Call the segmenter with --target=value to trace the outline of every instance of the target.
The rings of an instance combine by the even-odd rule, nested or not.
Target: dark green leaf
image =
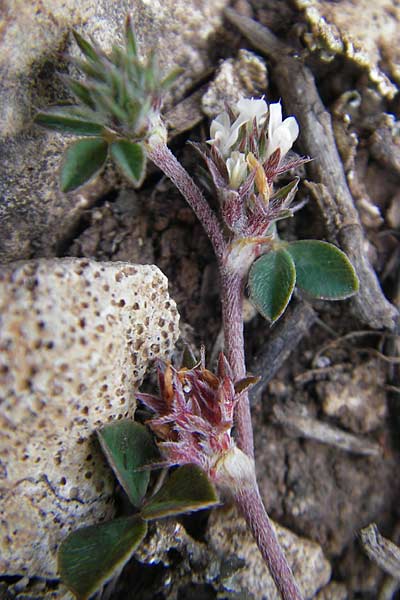
[[[111,144],[111,154],[117,166],[125,177],[133,183],[136,188],[142,183],[145,173],[146,156],[143,148],[141,144],[130,142],[126,140],[121,140]]]
[[[345,299],[358,291],[358,279],[353,267],[345,254],[335,246],[326,242],[315,240],[303,240],[291,243],[286,248],[294,260],[298,287],[314,297],[322,299],[333,300]]]
[[[97,138],[92,138],[77,141],[68,148],[65,154],[64,161],[61,172],[61,188],[63,192],[68,192],[73,190],[84,184],[93,176],[101,170],[106,160],[108,146],[107,142]]]
[[[173,472],[167,481],[163,486],[144,506],[141,513],[142,517],[147,520],[179,514],[203,509],[214,505],[219,502],[215,488],[202,469],[195,465],[183,465]]]
[[[112,521],[79,529],[71,533],[60,545],[58,553],[58,570],[63,583],[72,591],[79,600],[85,600],[102,587],[104,583],[118,573],[130,558],[132,554],[144,537],[147,531],[147,523],[136,516],[117,519]]]
[[[132,420],[122,420],[107,425],[98,431],[98,436],[103,450],[117,478],[134,506],[139,507],[147,490],[150,476],[150,470],[138,470],[160,460],[160,456],[152,437],[146,427]]]
[[[255,261],[250,269],[248,283],[251,301],[262,316],[273,322],[277,320],[285,310],[293,292],[296,281],[296,274],[294,262],[290,255],[284,250],[270,251]]]
[[[77,31],[73,30],[73,34],[76,41],[79,47],[82,52],[86,57],[94,62],[94,63],[99,62],[100,57],[98,51],[84,38],[80,35]]]
[[[135,58],[137,55],[137,50],[136,37],[131,18],[130,16],[127,16],[126,21],[126,27],[125,31],[126,39],[126,45],[127,53],[130,58]]]
[[[88,136],[101,135],[103,128],[101,124],[90,121],[79,115],[79,113],[75,107],[66,107],[58,107],[36,115],[34,121],[37,124],[48,129],[59,131],[63,133],[69,133],[77,135]]]

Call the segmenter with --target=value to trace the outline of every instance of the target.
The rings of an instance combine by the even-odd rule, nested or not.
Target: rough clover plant
[[[161,79],[155,54],[146,62],[139,61],[133,29],[127,19],[124,49],[116,47],[107,55],[75,33],[75,39],[86,58],[78,63],[87,80],[64,79],[77,100],[75,105],[54,108],[36,116],[36,122],[42,126],[83,137],[72,144],[67,151],[61,171],[61,186],[64,191],[70,191],[85,183],[102,168],[109,154],[123,174],[137,187],[143,181],[146,156],[171,179],[196,214],[211,241],[219,265],[225,352],[220,355],[216,374],[207,369],[203,349],[198,363],[192,361],[177,369],[169,363],[158,365],[159,395],[137,394],[138,398],[150,412],[147,426],[128,420],[107,425],[98,432],[100,443],[119,481],[136,510],[133,515],[73,532],[59,547],[59,568],[62,579],[78,598],[87,598],[124,565],[146,533],[148,520],[207,507],[218,503],[217,489],[229,493],[243,514],[284,600],[300,600],[301,594],[278,542],[259,493],[255,475],[253,440],[248,389],[257,379],[246,375],[244,350],[242,305],[246,287],[253,303],[260,313],[272,323],[283,314],[296,285],[309,296],[334,300],[346,298],[357,292],[357,277],[347,257],[333,245],[321,241],[306,240],[287,243],[278,238],[275,223],[292,215],[301,206],[292,204],[298,185],[298,178],[277,190],[273,186],[280,175],[308,161],[289,152],[300,131],[295,117],[283,118],[280,103],[267,104],[265,99],[242,99],[211,122],[209,142],[194,145],[207,165],[219,203],[218,215],[210,206],[194,181],[167,147],[167,133],[160,115],[162,93],[176,77],[177,71]],[[176,467],[166,480],[150,485],[150,469]]]

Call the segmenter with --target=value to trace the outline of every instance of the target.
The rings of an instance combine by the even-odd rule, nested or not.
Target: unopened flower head
[[[199,364],[190,369],[183,368],[178,370],[169,364],[161,363],[158,368],[159,396],[141,393],[136,396],[151,410],[155,412],[155,416],[147,422],[149,426],[160,440],[159,445],[164,460],[163,465],[168,466],[188,464],[197,464],[214,480],[221,478],[221,467],[228,455],[236,456],[237,452],[232,434],[234,411],[242,390],[256,382],[256,378],[248,378],[235,385],[229,364],[221,352],[218,363],[218,369],[216,375],[204,367],[204,355]]]

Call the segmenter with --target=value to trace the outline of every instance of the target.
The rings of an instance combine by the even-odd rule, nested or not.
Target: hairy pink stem
[[[236,381],[246,377],[243,326],[243,279],[240,275],[227,272],[224,267],[220,267],[222,313],[224,336],[224,350]],[[250,457],[254,457],[253,431],[251,417],[249,398],[247,392],[243,392],[236,407],[235,423],[236,427],[236,440],[240,449]]]
[[[283,600],[302,600],[303,597],[295,580],[291,569],[281,548],[270,520],[267,514],[257,488],[245,488],[236,493],[234,497],[237,505],[240,509],[256,541],[261,554],[268,567],[275,584],[281,595]]]
[[[147,153],[150,160],[164,172],[182,194],[201,223],[213,246],[213,248],[218,260],[221,261],[224,254],[225,244],[221,226],[214,212],[213,212],[204,196],[187,172],[169,149],[165,143],[160,143],[149,148]]]

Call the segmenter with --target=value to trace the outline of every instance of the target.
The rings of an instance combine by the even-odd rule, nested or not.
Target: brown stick
[[[315,159],[309,163],[308,167],[313,180],[324,187],[319,199],[319,203],[328,222],[333,226],[328,233],[332,241],[337,242],[348,255],[355,268],[360,280],[360,291],[352,300],[353,309],[359,319],[374,328],[394,328],[399,315],[395,307],[391,305],[383,295],[379,282],[363,250],[364,237],[362,227],[347,184],[342,164],[338,153],[332,128],[331,117],[321,101],[311,70],[299,59],[291,49],[277,39],[271,31],[252,20],[237,13],[231,9],[226,9],[226,15],[250,41],[259,50],[271,60],[275,75],[275,80],[288,112],[296,116],[300,125],[300,143],[306,154]]]

